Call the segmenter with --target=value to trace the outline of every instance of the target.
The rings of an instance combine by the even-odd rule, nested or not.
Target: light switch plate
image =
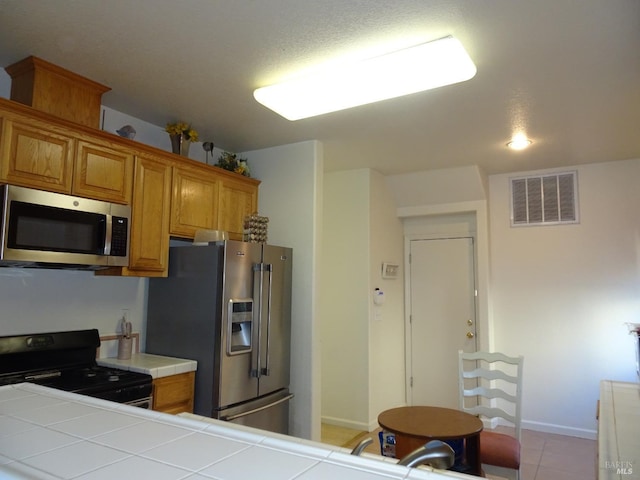
[[[399,271],[399,265],[393,263],[383,262],[382,267],[382,279],[393,279],[397,278]]]

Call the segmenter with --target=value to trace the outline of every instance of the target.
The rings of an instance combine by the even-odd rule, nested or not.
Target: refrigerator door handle
[[[253,265],[254,277],[254,302],[257,298],[257,318],[254,316],[254,328],[257,328],[257,339],[255,352],[255,356],[252,355],[251,376],[255,378],[260,378],[262,370],[261,367],[262,335],[262,318],[263,306],[262,306],[264,282],[264,277],[263,273],[264,267],[264,263],[259,263]],[[257,276],[257,280],[256,282],[255,276]]]
[[[271,317],[272,295],[272,280],[273,264],[266,264],[265,269],[268,273],[268,288],[267,311],[267,316],[266,333],[267,337],[266,344],[265,367],[261,369],[261,375],[270,376],[270,353],[271,331]]]
[[[291,400],[294,396],[294,394],[290,394],[286,396],[271,403],[251,410],[233,415],[225,416],[221,416],[219,420],[228,421],[232,421],[239,418],[253,414],[273,407],[277,405],[285,402]]]

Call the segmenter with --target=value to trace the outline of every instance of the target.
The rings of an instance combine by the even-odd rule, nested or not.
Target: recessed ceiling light
[[[473,77],[477,71],[475,65],[459,41],[451,36],[352,64],[339,66],[334,69],[301,77],[255,90],[254,97],[261,104],[290,120],[296,120],[401,96],[464,81]]]
[[[509,142],[507,144],[508,147],[514,150],[521,150],[525,149],[531,145],[532,141],[526,138],[522,137],[517,137],[519,138],[515,138]]]

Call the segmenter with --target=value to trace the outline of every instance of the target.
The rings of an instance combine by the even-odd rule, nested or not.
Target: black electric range
[[[99,331],[95,329],[74,331],[42,333],[0,337],[0,385],[28,382],[62,390],[151,409],[152,385],[152,377],[146,374],[99,366],[96,362],[96,350],[100,345]]]

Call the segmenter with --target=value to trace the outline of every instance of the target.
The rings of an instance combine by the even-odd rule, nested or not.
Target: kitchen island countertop
[[[640,405],[640,385],[636,382],[631,383],[608,380],[601,380],[600,385],[600,393],[598,417],[598,480],[616,480],[638,478],[638,473],[640,457]]]
[[[132,354],[130,359],[123,360],[115,358],[100,358],[96,359],[98,365],[132,371],[140,373],[150,374],[154,379],[194,371],[197,369],[197,362],[193,360],[143,353]]]
[[[390,459],[383,460],[349,455],[348,450],[319,443],[209,419],[205,422],[190,418],[175,416],[52,389],[37,385],[24,383],[0,387],[0,477],[4,479],[72,479],[93,480],[150,478],[172,480],[243,480],[255,478],[266,480],[324,480],[328,478],[351,480],[438,480],[475,478],[450,472],[434,471],[430,468],[412,469],[397,465]]]

